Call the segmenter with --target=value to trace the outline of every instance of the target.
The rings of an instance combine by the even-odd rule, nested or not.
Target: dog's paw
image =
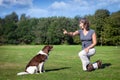
[[[45,72],[45,71],[46,70],[42,71]]]
[[[43,72],[40,72],[41,75]]]
[[[40,73],[35,73],[38,74]]]

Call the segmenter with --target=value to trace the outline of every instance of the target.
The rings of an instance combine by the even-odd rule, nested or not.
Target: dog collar
[[[40,54],[48,56],[47,53],[45,53],[41,50],[37,53]]]

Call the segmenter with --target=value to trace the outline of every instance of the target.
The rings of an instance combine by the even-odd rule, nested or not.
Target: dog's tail
[[[17,75],[21,75],[30,74],[27,72],[21,72],[17,73]]]

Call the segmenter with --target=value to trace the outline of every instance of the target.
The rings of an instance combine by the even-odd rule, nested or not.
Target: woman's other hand
[[[63,34],[67,34],[68,33],[64,28],[63,30]]]

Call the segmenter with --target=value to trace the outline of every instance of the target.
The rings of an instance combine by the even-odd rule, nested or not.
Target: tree
[[[14,12],[13,12],[10,14],[5,16],[5,17],[2,21],[2,29],[4,29],[3,36],[2,34],[3,37],[2,38],[4,43],[7,43],[14,44],[16,40],[16,36],[15,31],[17,29],[17,25],[16,24],[18,21],[18,15]],[[13,42],[13,40],[14,40],[14,41]]]
[[[106,24],[104,24],[104,34],[105,36],[104,35],[105,39],[104,41],[106,45],[120,45],[120,21],[119,23],[120,19],[120,11],[114,13],[112,13],[110,17],[106,19]]]
[[[110,13],[108,10],[104,9],[98,9],[95,13],[94,15],[95,19],[96,32],[98,37],[98,44],[101,44],[102,46],[103,42],[103,36],[105,36],[101,33],[103,33],[103,27],[104,29],[103,25],[107,22],[105,22],[105,19],[109,17]]]
[[[76,16],[73,18],[61,17],[53,16],[55,17],[39,18],[27,18],[25,14],[23,14],[20,16],[20,20],[18,20],[18,17],[16,13],[14,12],[12,12],[12,13],[5,16],[5,18],[0,18],[0,44],[80,44],[80,41],[79,36],[73,37],[68,36],[63,34],[63,29],[65,29],[68,31],[72,31],[79,30],[79,25],[78,27],[80,16]],[[87,15],[83,17],[87,18],[90,22],[90,27],[95,30],[97,34],[98,44],[99,45],[120,45],[120,11],[115,12],[111,14],[110,14],[108,10],[102,9],[98,9],[95,13],[94,15]]]
[[[5,21],[8,22],[14,22],[14,23],[18,22],[18,15],[14,12],[13,11],[10,15],[6,15],[5,17]]]
[[[26,16],[26,14],[21,14],[20,21],[23,21],[27,19]]]
[[[38,20],[35,19],[27,19],[23,20],[20,20],[17,24],[18,28],[16,30],[17,35],[16,33],[17,37],[17,42],[18,42],[22,44],[28,44],[32,43],[35,37],[34,35],[33,28],[37,23],[36,21]]]

